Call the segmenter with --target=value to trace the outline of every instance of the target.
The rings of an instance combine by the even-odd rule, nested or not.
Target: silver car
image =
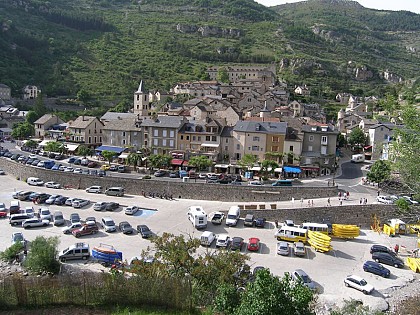
[[[35,218],[31,218],[22,222],[22,227],[26,229],[36,227],[47,226],[51,223],[50,222],[49,220]]]
[[[278,242],[277,245],[277,254],[285,256],[288,256],[290,252],[290,248],[288,243],[286,242]]]
[[[306,272],[300,269],[296,269],[298,270],[293,271],[292,275],[291,275],[293,280],[297,281],[301,281],[303,285],[307,287],[313,291],[316,291],[316,286],[314,282],[312,280],[306,273]]]

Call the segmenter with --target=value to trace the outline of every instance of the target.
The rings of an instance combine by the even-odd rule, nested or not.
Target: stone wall
[[[0,168],[4,169],[7,173],[24,180],[31,176],[41,178],[44,182],[49,181],[55,181],[63,185],[69,185],[75,188],[82,189],[94,185],[100,185],[105,188],[115,186],[124,187],[126,194],[141,195],[142,191],[163,194],[170,194],[175,198],[245,202],[271,202],[289,200],[293,197],[298,200],[301,198],[307,199],[337,196],[338,191],[337,187],[282,187],[262,186],[264,187],[242,185],[244,186],[197,183],[193,182],[185,183],[178,181],[150,180],[146,180],[130,178],[106,177],[101,177],[54,171],[24,165],[4,158],[0,158]]]

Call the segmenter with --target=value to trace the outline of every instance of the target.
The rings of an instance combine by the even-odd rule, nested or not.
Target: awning
[[[298,167],[285,166],[283,167],[284,171],[284,172],[289,173],[301,173],[301,169]]]
[[[43,142],[42,140],[40,144],[39,142],[39,146],[46,146],[49,142],[56,141],[54,140],[43,140]]]
[[[65,144],[66,149],[71,152],[72,152],[76,151],[79,146],[79,144]]]
[[[261,167],[255,166],[250,169],[252,171],[260,171],[261,169]]]
[[[215,147],[213,148],[219,147],[219,144],[209,143],[203,143],[202,142],[201,147]]]
[[[188,161],[183,161],[183,165],[182,163],[183,166],[188,166]]]
[[[278,173],[282,172],[282,168],[275,168],[274,172],[280,172]]]
[[[181,166],[183,164],[184,160],[180,159],[172,159],[171,162],[172,166],[173,165]]]
[[[302,166],[301,169],[302,170],[306,171],[307,170],[318,171],[319,169],[320,168],[315,166],[311,167],[306,167]]]
[[[218,168],[227,168],[230,166],[226,164],[216,164],[215,167]]]
[[[106,151],[110,151],[115,152],[119,154],[126,150],[126,148],[119,147],[115,146],[100,146],[98,147],[94,150],[99,152]]]
[[[129,153],[123,153],[119,155],[118,158],[123,159],[127,159],[129,155]]]

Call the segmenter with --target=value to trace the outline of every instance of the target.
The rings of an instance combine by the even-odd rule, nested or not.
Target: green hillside
[[[292,83],[306,83],[319,87],[319,92],[347,89],[357,89],[366,92],[383,88],[383,81],[376,75],[379,71],[387,69],[405,78],[417,76],[420,60],[419,53],[413,51],[420,48],[420,15],[407,12],[374,11],[348,1],[318,0],[267,8],[250,0],[145,0],[139,1],[117,0],[94,0],[54,1],[28,0],[19,1],[3,0],[0,4],[0,82],[12,87],[14,95],[18,95],[20,88],[27,84],[39,85],[48,96],[74,96],[82,89],[99,101],[116,103],[121,100],[131,100],[133,92],[141,78],[146,81],[148,88],[160,88],[167,89],[177,81],[205,78],[205,69],[208,65],[227,63],[277,63],[280,77]],[[357,65],[365,65],[376,74],[366,82],[354,81],[346,66],[351,59]],[[286,58],[293,62],[294,67],[280,69],[280,61]],[[309,61],[317,66],[301,67],[305,62]]]

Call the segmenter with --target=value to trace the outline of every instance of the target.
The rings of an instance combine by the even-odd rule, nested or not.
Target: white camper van
[[[226,217],[226,225],[229,226],[236,226],[238,221],[240,217],[240,208],[237,206],[231,206]]]
[[[363,154],[354,154],[356,155],[352,155],[351,162],[354,163],[363,163],[365,160],[365,155]]]
[[[206,214],[201,206],[191,206],[188,208],[188,212],[187,214],[189,219],[195,228],[200,229],[206,228],[207,226],[207,214]]]

